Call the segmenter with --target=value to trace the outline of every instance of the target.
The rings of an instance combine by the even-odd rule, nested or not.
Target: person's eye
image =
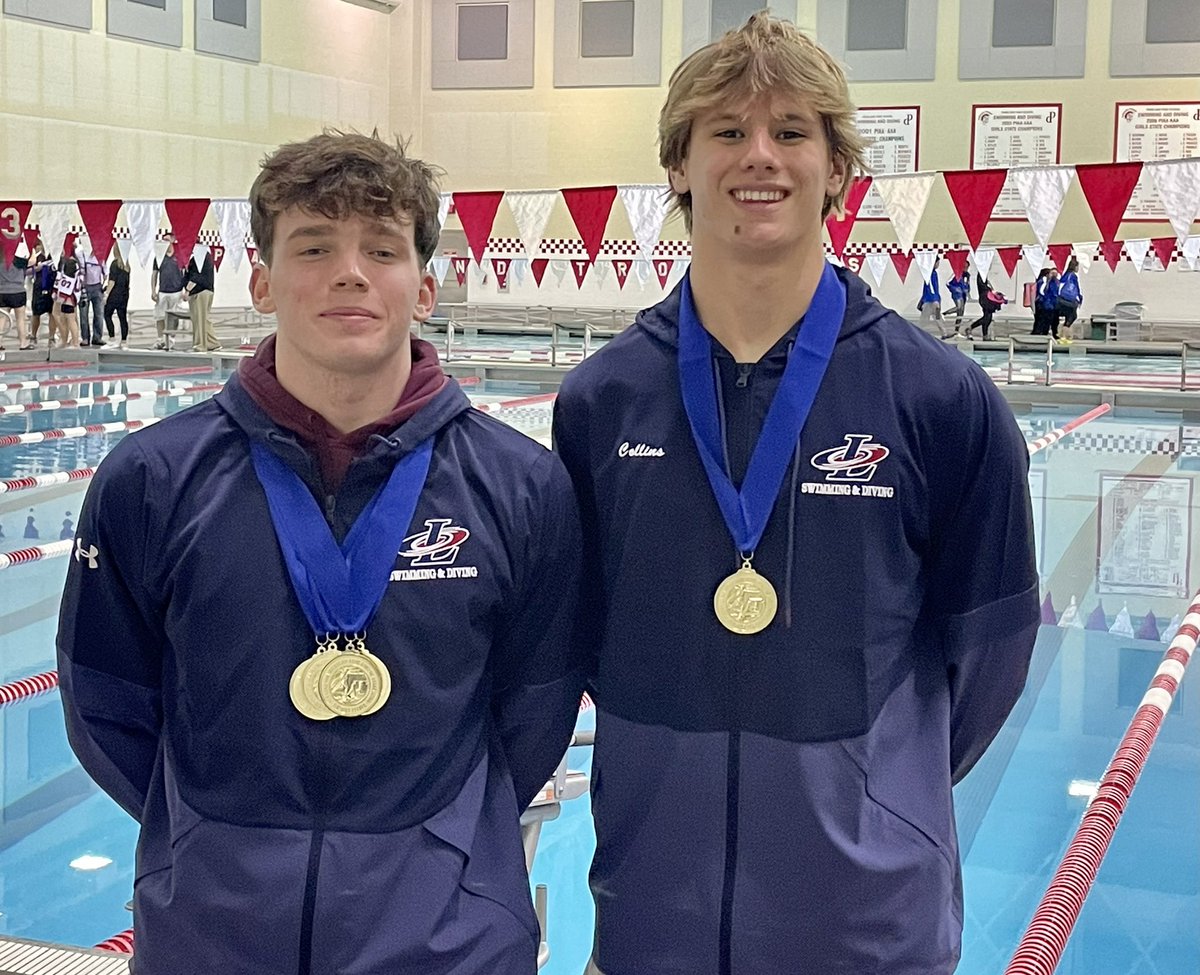
[[[303,248],[300,252],[300,256],[309,256],[320,255],[326,253],[325,248],[315,246]]]
[[[742,136],[742,132],[740,129],[732,128],[719,130],[715,133],[715,137],[721,139],[736,139]]]
[[[806,133],[800,130],[788,129],[779,131],[777,138],[783,141],[791,141],[803,139],[807,137]]]
[[[386,248],[379,248],[372,251],[375,256],[385,260],[390,260],[397,257],[397,253],[394,249]]]

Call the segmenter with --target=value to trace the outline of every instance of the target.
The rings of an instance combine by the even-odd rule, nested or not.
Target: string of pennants
[[[1098,602],[1095,608],[1085,616],[1073,594],[1070,598],[1068,605],[1060,614],[1056,611],[1051,594],[1047,593],[1041,605],[1041,623],[1045,625],[1112,633],[1120,637],[1168,643],[1172,641],[1181,623],[1181,618],[1178,613],[1164,626],[1151,610],[1143,617],[1132,616],[1126,603],[1109,624],[1102,600]]]
[[[1095,248],[1114,271],[1124,251],[1139,271],[1152,248],[1165,267],[1176,245],[1192,270],[1200,259],[1200,237],[1189,237],[1191,223],[1200,213],[1200,162],[1199,158],[1141,162],[1065,165],[864,176],[852,182],[841,214],[831,214],[826,223],[832,254],[844,263],[860,206],[872,185],[882,200],[899,244],[886,254],[903,280],[914,260],[926,279],[941,257],[941,248],[914,247],[915,235],[939,174],[961,223],[967,246],[950,248],[943,254],[958,274],[970,257],[985,276],[997,255],[1011,276],[1022,256],[1036,272],[1047,259],[1061,267],[1073,253],[1088,265]],[[517,226],[525,260],[492,256],[492,269],[499,280],[513,269],[522,277],[527,266],[539,287],[548,266],[565,276],[560,261],[543,256],[544,234],[557,200],[562,199],[573,221],[586,256],[567,261],[580,288],[593,265],[606,278],[610,261],[622,288],[634,268],[644,284],[654,272],[664,288],[676,261],[657,253],[669,199],[663,184],[631,184],[540,190],[503,190],[442,193],[438,217],[443,226],[452,208],[467,239],[468,255],[435,257],[433,270],[441,282],[451,267],[462,284],[471,261],[482,270],[500,204],[506,202]],[[217,265],[230,244],[236,268],[244,257],[257,258],[250,236],[248,201],[187,198],[160,201],[81,200],[74,203],[0,202],[0,239],[5,263],[11,263],[23,236],[30,249],[39,234],[52,252],[57,241],[67,250],[74,246],[76,207],[94,254],[107,261],[115,238],[128,236],[140,263],[146,267],[163,235],[158,226],[166,216],[179,254],[191,254],[198,245],[212,251]],[[1146,171],[1177,237],[1117,241],[1116,234],[1142,172]],[[1010,176],[1023,202],[1037,245],[984,247],[982,239],[1004,185]],[[1051,236],[1072,182],[1077,180],[1101,235],[1095,244],[1051,244]],[[608,222],[617,198],[623,204],[637,244],[636,258],[611,257],[598,264]],[[883,255],[867,253],[866,261],[878,283],[885,265]],[[221,232],[216,238],[201,229],[211,207]],[[115,228],[123,207],[127,228]]]

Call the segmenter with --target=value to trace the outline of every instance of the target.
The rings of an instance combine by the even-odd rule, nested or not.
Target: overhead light
[[[107,857],[90,854],[85,854],[70,862],[70,867],[80,871],[93,871],[101,869],[112,864],[112,859]]]
[[[387,14],[391,14],[400,6],[401,0],[343,0],[346,2],[354,4],[368,9]]]

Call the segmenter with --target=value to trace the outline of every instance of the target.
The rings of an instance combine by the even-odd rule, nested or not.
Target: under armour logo
[[[90,569],[98,569],[98,564],[97,557],[99,553],[97,548],[93,545],[85,549],[81,538],[76,538],[76,549],[74,555],[77,562],[86,558]]]

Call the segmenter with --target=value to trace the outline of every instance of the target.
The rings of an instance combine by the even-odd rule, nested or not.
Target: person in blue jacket
[[[1069,260],[1059,285],[1056,319],[1062,317],[1062,326],[1069,334],[1071,327],[1077,319],[1078,311],[1083,299],[1078,276],[1078,259],[1073,255]]]
[[[960,334],[962,322],[965,312],[966,303],[969,297],[970,287],[969,273],[964,265],[961,275],[952,276],[948,286],[949,291],[955,307],[954,335]]]
[[[251,191],[252,231],[263,259],[250,279],[253,305],[279,325],[215,397],[121,441],[98,469],[80,514],[58,633],[59,667],[69,738],[85,769],[140,825],[133,900],[136,975],[296,975],[428,973],[531,975],[541,936],[529,892],[518,818],[565,752],[585,676],[570,636],[579,582],[580,525],[573,487],[558,457],[515,430],[471,408],[465,394],[443,374],[433,347],[410,336],[410,325],[433,311],[437,282],[425,269],[438,239],[438,196],[432,168],[376,137],[327,133],[270,154]]]
[[[1036,282],[1035,317],[1032,335],[1052,335],[1057,341],[1058,335],[1059,278],[1057,268],[1042,268]]]
[[[977,762],[1021,693],[1039,620],[1026,446],[1006,401],[978,365],[877,302],[859,277],[824,261],[821,226],[864,161],[843,70],[795,26],[761,12],[675,69],[660,117],[660,159],[693,243],[690,270],[674,292],[565,377],[555,408],[554,437],[580,498],[586,563],[581,632],[591,636],[591,690],[598,710],[592,788],[597,845],[589,879],[597,913],[592,971],[610,975],[864,975],[950,975],[959,957],[963,908],[951,789]]]
[[[937,270],[932,269],[928,280],[924,281],[919,307],[921,315],[920,320],[922,328],[932,325],[937,325],[940,337],[946,337],[948,333],[944,326],[941,311],[941,302],[942,298]]]

